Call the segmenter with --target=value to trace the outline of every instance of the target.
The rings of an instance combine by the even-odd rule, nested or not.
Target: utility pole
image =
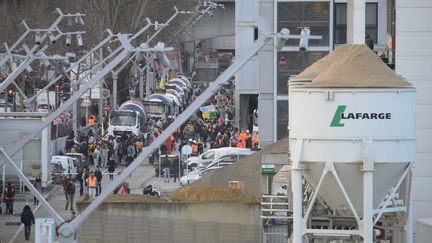
[[[103,108],[104,104],[103,95],[103,77],[99,82],[99,94],[98,109],[99,127],[101,131],[100,136],[103,136],[104,130]],[[100,67],[101,70],[103,67],[103,48],[100,48],[99,51],[99,55],[100,61],[102,64]]]

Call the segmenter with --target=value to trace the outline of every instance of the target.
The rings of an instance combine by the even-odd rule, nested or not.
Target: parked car
[[[78,160],[74,158],[69,156],[65,156],[55,155],[56,156],[52,156],[51,163],[52,170],[53,176],[53,181],[56,182],[61,181],[61,179],[65,176],[69,174],[76,175],[77,171]]]
[[[65,156],[67,156],[72,157],[77,159],[77,170],[80,171],[81,171],[84,167],[89,166],[89,162],[84,154],[80,153],[66,153]]]
[[[249,155],[253,153],[251,152],[254,152],[247,148],[226,147],[222,147],[224,148],[210,149],[199,156],[195,157],[191,157],[187,159],[185,163],[186,163],[189,170],[194,170],[198,168],[202,168],[206,166],[212,162],[213,161],[225,155],[231,154],[232,155],[240,154],[241,155]]]
[[[49,112],[55,110],[55,107],[53,105],[45,104],[38,104],[37,109],[38,112]]]
[[[211,171],[217,170],[221,168],[226,165],[227,165],[231,164],[229,163],[225,164],[221,164],[221,166],[215,166],[203,169],[204,170],[197,170],[193,171],[188,174],[184,176],[180,177],[179,182],[180,180],[180,185],[184,186],[195,181],[199,179],[206,174]]]
[[[222,164],[232,164],[249,155],[245,154],[240,154],[236,153],[238,154],[231,154],[225,155],[217,159],[216,159],[206,166],[205,168],[211,168],[209,167],[219,166]]]

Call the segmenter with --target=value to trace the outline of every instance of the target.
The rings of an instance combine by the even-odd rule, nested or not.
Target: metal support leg
[[[302,219],[303,215],[302,214],[302,173],[301,169],[294,169],[293,167],[292,172],[292,178],[293,200],[293,242],[296,243],[302,243],[302,228],[303,230]]]
[[[303,197],[302,184],[302,171],[300,165],[300,159],[302,151],[303,139],[298,139],[295,145],[295,150],[292,157],[293,164],[292,167],[292,179],[291,183],[292,185],[293,203],[292,201],[293,207],[293,243],[303,243],[303,214],[302,210],[303,206],[303,202],[302,197]]]
[[[363,213],[362,224],[360,228],[362,232],[363,236],[363,243],[373,243],[373,228],[374,224],[373,219],[374,215],[373,204],[373,180],[374,164],[373,141],[369,140],[365,140],[363,143],[363,165],[362,169],[363,175]]]
[[[142,100],[144,97],[144,74],[142,70],[139,70],[139,98]]]
[[[363,237],[364,243],[373,243],[373,172],[369,171],[364,171],[363,174],[363,229]]]
[[[411,169],[407,178],[407,186],[406,184],[407,189],[408,199],[407,198],[408,203],[407,208],[407,215],[405,229],[406,233],[405,242],[408,243],[413,243],[413,233],[414,235],[413,226],[413,219],[412,200],[412,192],[411,185],[412,175],[412,171]]]

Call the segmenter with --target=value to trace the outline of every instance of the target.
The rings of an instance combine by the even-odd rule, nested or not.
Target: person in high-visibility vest
[[[192,154],[190,155],[194,156],[198,156],[198,147],[196,139],[195,141],[194,139],[191,146],[192,148]]]
[[[88,125],[94,125],[94,124],[96,120],[96,119],[95,115],[91,114],[88,121]]]
[[[88,177],[86,181],[88,185],[89,189],[89,196],[90,198],[94,198],[96,194],[96,190],[97,180],[96,175],[95,177],[94,172],[91,172],[89,177]]]
[[[242,148],[242,138],[241,133],[237,133],[236,136],[237,144],[236,142],[236,147],[238,148]]]

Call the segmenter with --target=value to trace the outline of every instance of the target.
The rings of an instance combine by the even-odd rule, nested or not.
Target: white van
[[[189,169],[193,170],[200,167],[204,167],[211,163],[213,161],[225,155],[232,154],[250,155],[253,151],[247,148],[225,147],[221,147],[223,148],[211,149],[210,149],[199,156],[195,157],[191,157],[186,160],[187,165]]]
[[[56,155],[52,156],[51,165],[53,169],[56,169],[52,172],[59,173],[63,175],[71,174],[74,175],[77,173],[77,159],[73,158],[73,157]],[[60,166],[58,166],[60,164],[61,168],[59,168]]]

